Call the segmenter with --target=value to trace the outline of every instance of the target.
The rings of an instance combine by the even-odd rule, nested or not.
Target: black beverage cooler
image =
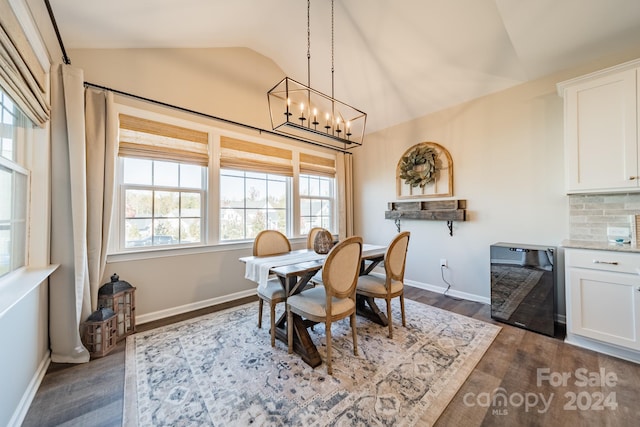
[[[500,242],[490,246],[491,277],[491,317],[502,322],[546,335],[555,336],[555,296],[556,280],[555,261],[556,247],[507,243]]]

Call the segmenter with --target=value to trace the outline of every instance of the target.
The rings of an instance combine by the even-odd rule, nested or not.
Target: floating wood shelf
[[[388,209],[385,213],[385,219],[394,219],[399,230],[401,219],[432,220],[438,220],[447,221],[447,225],[449,229],[449,234],[453,236],[453,221],[466,221],[466,200],[444,200],[440,201],[426,201],[404,202],[392,202],[388,203]]]

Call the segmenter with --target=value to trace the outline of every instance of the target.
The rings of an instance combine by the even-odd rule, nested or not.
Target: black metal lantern
[[[89,352],[92,358],[103,357],[116,347],[117,340],[116,314],[112,309],[102,307],[90,315],[88,319],[83,324],[82,341]]]
[[[98,296],[98,305],[102,307],[107,307],[112,309],[116,313],[117,336],[119,341],[135,331],[135,287],[125,281],[119,279],[118,274],[112,274],[110,282],[105,284],[99,289]]]

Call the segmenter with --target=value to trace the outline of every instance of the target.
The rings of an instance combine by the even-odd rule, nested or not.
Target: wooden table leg
[[[298,315],[294,313],[293,318],[293,334],[293,348],[295,352],[301,356],[302,360],[310,366],[314,368],[321,365],[322,361],[321,357],[308,332],[307,328],[309,325]],[[275,332],[276,338],[288,345],[286,318],[286,313],[281,316],[281,317],[276,325],[276,330]]]
[[[388,321],[387,317],[376,305],[373,297],[368,297],[361,295],[356,295],[356,313],[365,317],[371,320],[375,323],[379,324],[383,326],[388,326]]]

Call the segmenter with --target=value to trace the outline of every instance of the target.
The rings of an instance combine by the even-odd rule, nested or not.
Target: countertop
[[[611,243],[604,241],[600,242],[576,240],[567,239],[567,240],[562,241],[561,246],[565,248],[585,249],[602,250],[625,252],[640,253],[640,247],[636,245],[632,244],[621,244]]]

